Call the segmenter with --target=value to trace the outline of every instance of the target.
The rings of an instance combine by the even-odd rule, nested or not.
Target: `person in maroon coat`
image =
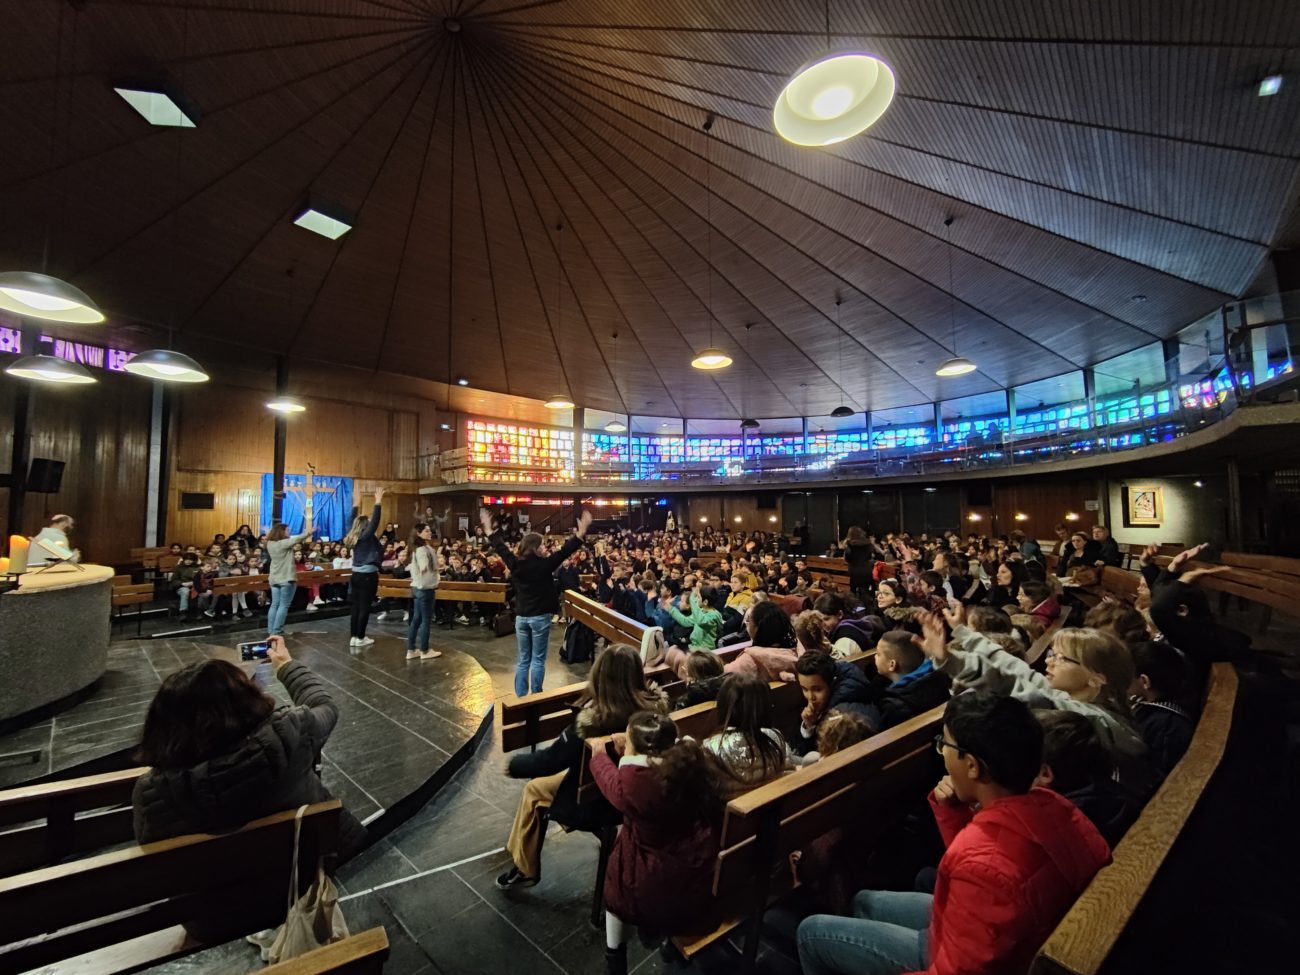
[[[623,815],[623,823],[610,856],[604,886],[606,913],[606,962],[608,975],[627,975],[626,926],[639,926],[643,937],[706,932],[716,927],[710,877],[719,847],[718,831],[725,802],[715,758],[690,739],[677,742],[677,728],[669,717],[645,710],[631,716],[625,735],[616,735],[608,746],[592,741],[593,755],[590,766],[594,780],[607,800]]]

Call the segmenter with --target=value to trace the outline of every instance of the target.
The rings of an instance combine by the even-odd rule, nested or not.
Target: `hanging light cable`
[[[614,382],[616,395],[619,395],[617,386],[618,378],[618,332],[612,334],[613,346],[613,363],[612,374]],[[611,433],[622,433],[628,430],[627,424],[616,418],[605,425],[604,430]]]
[[[803,146],[825,146],[844,141],[863,132],[880,118],[892,102],[896,90],[893,70],[880,57],[860,51],[836,52],[831,49],[830,2],[826,0],[824,7],[826,52],[799,69],[781,92],[774,107],[773,121],[776,132],[789,142]]]
[[[563,222],[557,222],[556,229],[558,239],[557,250],[557,290],[556,313],[556,327],[557,333],[561,331],[563,308],[562,302],[563,290]],[[566,393],[561,392],[551,396],[544,404],[547,409],[555,410],[572,409],[576,405]]]
[[[177,383],[201,383],[209,380],[209,375],[193,358],[173,350],[175,329],[168,331],[167,349],[154,349],[134,355],[124,366],[127,372],[153,380]],[[176,299],[179,307],[182,276],[177,272],[180,246],[179,221],[179,206],[173,208],[171,224],[172,239],[170,248],[171,276],[176,288]],[[176,126],[173,136],[176,140],[173,191],[178,198],[183,167],[183,150],[186,127]],[[189,14],[188,9],[183,13],[182,30],[180,88],[184,91],[184,76],[188,52],[188,26]]]
[[[713,196],[711,186],[712,173],[711,152],[711,131],[716,117],[710,112],[703,125],[705,136],[706,187],[706,240],[707,292],[706,296],[709,336],[709,346],[698,353],[690,364],[695,368],[705,370],[715,370],[725,368],[732,364],[732,358],[713,344],[713,327],[714,323],[713,300],[712,226],[711,212]]]
[[[844,403],[843,352],[843,334],[840,322],[840,307],[842,303],[842,296],[837,292],[835,297],[837,338],[838,366],[838,383],[841,396],[841,404],[830,413],[833,418],[845,418],[853,415],[854,411]]]
[[[944,220],[944,225],[948,230],[947,238],[948,256],[948,288],[950,311],[951,351],[953,355],[938,367],[935,374],[941,377],[953,377],[967,374],[976,370],[976,364],[968,358],[957,355],[956,339],[955,302],[953,264],[953,246],[951,236],[951,227],[955,219],[950,216]]]
[[[47,200],[46,231],[40,272],[26,271],[0,272],[0,308],[23,317],[67,324],[98,324],[106,318],[95,303],[82,291],[69,283],[47,273],[51,228],[56,208]],[[51,126],[50,157],[52,171],[62,154],[66,158],[72,99],[72,89],[75,78],[77,24],[79,13],[74,9],[70,63],[66,79],[61,78],[63,67],[63,9],[66,4],[60,3],[57,28],[55,76],[57,84],[62,81],[64,103],[63,120],[63,153],[59,151],[58,123]],[[59,186],[60,231],[65,226],[67,185],[65,176],[61,174],[50,179]]]

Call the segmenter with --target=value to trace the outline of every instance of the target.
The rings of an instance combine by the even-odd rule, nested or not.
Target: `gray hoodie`
[[[1014,697],[1033,707],[1051,708],[1079,712],[1091,721],[1101,740],[1115,759],[1120,781],[1141,796],[1148,796],[1157,782],[1145,743],[1134,724],[1097,703],[1076,700],[1065,692],[1052,687],[1045,677],[980,633],[962,625],[953,629],[953,640],[959,649],[950,645],[946,660],[938,669],[964,688],[978,687]]]

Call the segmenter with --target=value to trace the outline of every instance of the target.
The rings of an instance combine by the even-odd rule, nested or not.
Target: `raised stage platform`
[[[340,709],[340,719],[324,751],[323,780],[329,789],[382,835],[424,803],[472,752],[489,721],[496,694],[511,686],[515,649],[514,636],[499,639],[479,627],[434,631],[432,644],[444,653],[436,660],[405,661],[405,626],[395,618],[372,622],[369,634],[377,642],[360,653],[349,652],[347,619],[308,619],[285,633],[290,652],[328,682]],[[186,665],[210,657],[225,658],[252,669],[278,699],[289,703],[270,666],[239,661],[236,643],[256,638],[260,631],[244,631],[186,639],[124,639],[110,644],[105,674],[80,701],[51,715],[0,734],[0,789],[39,779],[64,778],[135,765],[129,753],[137,743],[148,704],[164,677]],[[30,666],[38,671],[44,664],[39,646],[30,648]],[[557,663],[554,683],[566,683],[576,678]]]

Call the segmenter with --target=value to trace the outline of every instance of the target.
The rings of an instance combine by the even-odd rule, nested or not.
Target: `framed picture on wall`
[[[1159,486],[1145,485],[1126,485],[1125,521],[1126,527],[1160,527],[1164,519],[1163,488]]]

